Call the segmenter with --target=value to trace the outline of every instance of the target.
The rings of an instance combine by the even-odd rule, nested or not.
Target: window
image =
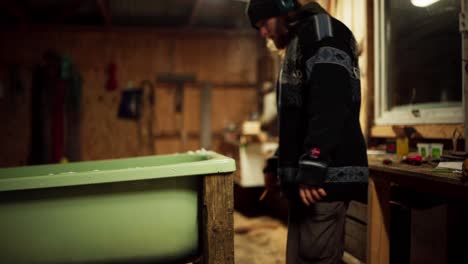
[[[462,90],[461,35],[459,31],[460,0],[374,0],[375,6],[376,79],[375,88],[376,101],[375,106],[376,124],[416,124],[439,123],[463,123]]]

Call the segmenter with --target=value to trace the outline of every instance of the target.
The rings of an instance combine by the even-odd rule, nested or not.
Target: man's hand
[[[305,205],[309,206],[323,199],[327,194],[323,188],[313,187],[304,185],[300,185],[299,188],[299,193],[302,200]]]

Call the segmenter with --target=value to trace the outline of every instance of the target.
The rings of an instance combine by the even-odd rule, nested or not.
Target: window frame
[[[386,69],[387,55],[384,48],[385,42],[385,23],[386,19],[385,14],[385,0],[374,0],[374,23],[375,27],[374,32],[375,54],[374,59],[375,71],[374,88],[375,86],[374,123],[378,125],[409,124],[407,125],[420,124],[451,124],[464,123],[464,101],[466,101],[463,91],[463,84],[460,88],[463,96],[459,106],[451,106],[444,103],[416,104],[412,106],[397,107],[400,109],[395,109],[389,110],[387,97],[388,91],[387,84],[385,80],[386,76]],[[460,63],[460,70],[464,69],[462,63]],[[459,46],[463,49],[462,42]],[[431,104],[434,107],[426,107]]]

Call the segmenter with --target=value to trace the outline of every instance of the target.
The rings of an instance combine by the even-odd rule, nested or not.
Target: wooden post
[[[203,210],[202,214],[203,219],[202,228],[202,256],[201,263],[206,264],[234,264],[234,243],[233,220],[234,203],[233,200],[233,173],[228,174],[218,174],[205,176],[203,182]]]
[[[213,135],[211,123],[212,103],[212,93],[213,87],[210,82],[205,82],[205,83],[201,91],[200,100],[200,126],[201,130],[200,137],[200,142],[201,148],[208,149],[212,149],[212,141]]]
[[[465,151],[468,152],[468,144],[466,143],[468,138],[468,113],[467,115],[468,107],[468,78],[467,80],[468,72],[468,63],[467,59],[468,53],[468,25],[466,24],[467,20],[468,12],[468,5],[467,0],[461,0],[461,15],[460,19],[461,25],[462,49],[462,96],[464,115],[464,131],[465,147]]]
[[[372,138],[371,129],[373,125],[375,113],[374,114],[375,105],[374,107],[375,97],[375,89],[378,89],[380,87],[375,86],[375,77],[374,71],[375,67],[374,30],[374,0],[367,0],[366,11],[367,16],[366,21],[367,26],[366,29],[366,38],[365,45],[366,63],[365,70],[366,74],[365,81],[367,84],[366,95],[362,98],[366,98],[364,103],[365,105],[365,114],[366,118],[363,123],[364,126],[362,126],[366,141],[367,143]],[[361,119],[365,116],[361,115]]]
[[[377,179],[369,176],[368,217],[368,230],[367,259],[368,264],[390,264],[390,246],[389,231],[390,227],[389,223],[390,217],[390,182],[385,179]]]

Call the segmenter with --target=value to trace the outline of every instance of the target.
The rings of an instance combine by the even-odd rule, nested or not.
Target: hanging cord
[[[148,94],[149,116],[148,120],[147,121],[148,128],[147,143],[147,147],[150,155],[154,155],[156,152],[155,144],[154,140],[155,138],[154,134],[153,127],[155,120],[154,110],[155,102],[155,93],[154,86],[152,82],[148,80],[143,80],[140,85],[143,90],[143,109],[145,109],[144,104],[144,99],[146,94]],[[147,92],[144,91],[149,91]]]

